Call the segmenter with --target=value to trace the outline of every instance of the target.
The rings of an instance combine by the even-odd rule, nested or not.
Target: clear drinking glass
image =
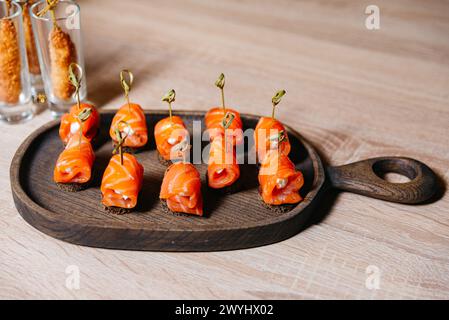
[[[66,0],[60,0],[54,10],[55,20],[53,20],[52,12],[50,9],[42,15],[38,15],[47,7],[47,2],[43,0],[36,3],[31,6],[31,18],[37,46],[42,78],[43,79],[45,91],[51,112],[56,117],[68,111],[72,105],[76,103],[74,95],[75,89],[71,84],[69,78],[69,67],[71,63],[77,63],[85,71],[80,20],[80,8],[74,1]],[[87,94],[86,85],[86,77],[84,73],[82,80],[80,91],[80,100],[84,100]]]
[[[30,101],[31,96],[30,81],[24,41],[22,21],[22,10],[20,5],[16,3],[0,0],[0,120],[10,123],[17,123],[32,118],[34,114],[34,109]]]

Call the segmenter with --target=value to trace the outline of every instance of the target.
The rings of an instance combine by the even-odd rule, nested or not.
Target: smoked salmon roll
[[[240,145],[244,142],[242,121],[239,113],[235,110],[227,108],[225,102],[224,88],[225,86],[225,77],[223,72],[216,81],[214,85],[220,89],[221,93],[222,106],[213,108],[208,111],[205,116],[205,120],[206,130],[208,133],[211,141],[218,137],[225,137],[225,133],[227,138],[232,138],[233,145]]]
[[[201,191],[201,182],[199,173],[195,166],[189,163],[181,162],[177,162],[168,167],[165,173],[161,187],[160,198],[169,211],[173,213],[178,213],[191,214],[201,216],[203,215],[203,201]]]
[[[115,144],[117,144],[115,130],[118,129],[128,135],[122,147],[128,148],[129,151],[134,151],[143,147],[147,144],[148,138],[148,133],[145,114],[140,105],[132,103],[124,105],[118,110],[113,119],[110,129],[110,135]]]
[[[272,99],[272,113],[271,117],[262,117],[256,126],[254,135],[256,155],[259,163],[263,162],[265,156],[268,151],[275,150],[279,151],[282,154],[287,155],[290,153],[291,147],[286,130],[282,123],[275,119],[275,112],[277,106],[281,101],[286,92],[284,89],[276,92]]]
[[[63,189],[67,191],[78,191],[84,188],[91,180],[92,172],[92,168],[95,158],[95,154],[89,140],[78,132],[71,136],[71,137],[63,152],[58,157],[54,171],[54,181]]]
[[[118,144],[116,129],[122,134],[120,136],[126,135],[126,139],[122,142],[121,147],[124,151],[133,152],[145,146],[148,140],[148,132],[145,114],[140,105],[130,102],[129,94],[131,90],[134,78],[133,72],[125,69],[120,72],[120,82],[125,94],[126,104],[121,107],[114,116],[109,133],[116,147]]]
[[[81,103],[79,107],[75,105],[71,108],[69,113],[62,115],[61,122],[59,132],[60,137],[64,144],[67,144],[71,137],[75,134],[79,132],[82,124],[82,131],[84,136],[90,141],[96,136],[100,125],[100,116],[98,112],[94,106],[86,103]]]
[[[301,202],[302,198],[298,191],[303,187],[304,181],[302,173],[296,170],[295,166],[288,156],[274,150],[267,153],[263,161],[260,169],[258,178],[260,185],[261,196],[264,203],[269,206],[275,206],[283,210],[281,206],[295,204]]]
[[[172,115],[172,104],[175,100],[176,96],[176,91],[172,89],[163,96],[162,101],[167,102],[169,107],[169,117],[162,119],[156,124],[154,132],[156,145],[159,155],[159,161],[165,165],[170,165],[172,160],[179,160],[178,153],[174,147],[180,147],[180,143],[183,143],[189,140],[189,133],[183,121],[180,117]]]
[[[183,121],[179,116],[171,116],[173,117],[168,117],[161,120],[156,124],[154,132],[157,149],[159,153],[161,162],[167,164],[172,160],[176,160],[176,154],[171,150],[176,146],[183,141],[185,141],[189,136],[188,130],[187,130]]]
[[[211,141],[218,137],[223,138],[227,133],[227,137],[232,137],[233,145],[240,145],[244,142],[243,129],[243,124],[239,113],[235,110],[226,108],[227,109],[216,107],[211,109],[206,113],[205,118],[205,124]],[[233,121],[227,129],[223,126],[223,121],[227,115],[233,115]]]
[[[282,123],[277,120],[270,117],[261,117],[255,129],[254,136],[255,145],[257,158],[259,162],[262,162],[264,158],[266,153],[270,150],[278,150],[279,152],[288,156],[291,150],[291,146],[289,140],[288,135],[285,128]]]
[[[209,187],[226,191],[228,194],[236,191],[238,186],[237,182],[240,176],[240,169],[237,163],[236,154],[234,148],[229,144],[227,149],[223,138],[217,138],[212,141],[209,156],[207,175],[207,179]]]
[[[143,184],[143,177],[144,169],[143,167],[132,154],[126,153],[121,154],[123,155],[117,154],[112,157],[104,173],[101,184],[102,202],[106,209],[111,212],[117,214],[126,213],[137,206],[138,196]]]

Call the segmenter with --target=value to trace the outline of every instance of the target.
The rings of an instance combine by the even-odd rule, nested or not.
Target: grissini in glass
[[[31,93],[33,101],[38,107],[37,112],[46,108],[47,107],[47,103],[46,97],[44,91],[44,87],[41,75],[37,49],[36,44],[34,33],[32,26],[30,7],[39,0],[19,0],[21,1],[14,0],[22,6],[23,24],[23,28],[25,45],[29,70],[31,87]]]
[[[71,84],[69,80],[68,68],[72,63],[76,63],[85,71],[80,20],[80,8],[74,1],[66,0],[43,0],[36,3],[31,6],[31,18],[37,46],[41,72],[44,84],[45,91],[53,116],[59,116],[67,111],[76,102],[73,94],[75,89]],[[80,99],[84,100],[87,94],[86,83],[86,78],[84,75],[79,94]]]
[[[34,114],[33,107],[30,103],[31,94],[29,74],[24,41],[22,19],[22,10],[20,5],[14,2],[1,0],[0,3],[0,119],[9,123],[17,123],[32,118]]]
[[[30,13],[30,9],[33,4],[37,2],[37,0],[24,0],[20,1],[14,1],[20,4],[22,8],[23,28],[25,45],[27,56],[29,70],[32,86],[35,81],[40,80],[40,69],[37,50],[35,40],[31,19]]]

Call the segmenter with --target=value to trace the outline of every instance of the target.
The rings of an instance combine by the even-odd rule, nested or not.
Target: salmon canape
[[[123,155],[117,154],[112,157],[104,173],[101,184],[102,202],[108,211],[118,214],[122,214],[127,212],[136,207],[139,193],[142,187],[143,181],[143,167],[132,154],[126,153],[121,154]]]
[[[220,137],[215,139],[211,143],[207,173],[207,180],[210,188],[217,189],[230,193],[237,191],[239,176],[240,178],[240,169],[237,163],[236,154],[234,149],[230,143],[226,146],[224,139]]]
[[[100,125],[100,117],[98,112],[94,106],[90,104],[85,103],[81,103],[79,106],[75,105],[71,108],[69,113],[62,115],[59,131],[60,138],[66,145],[71,137],[79,132],[82,125],[82,132],[85,137],[90,141],[96,136]]]
[[[172,118],[168,117],[161,120],[156,124],[154,132],[157,149],[163,161],[169,161],[173,159],[174,155],[172,152],[173,147],[177,145],[183,141],[188,138],[189,134],[184,124],[182,119],[178,116],[172,116]]]
[[[156,145],[159,155],[159,161],[165,165],[169,165],[172,160],[180,160],[177,158],[178,152],[174,148],[184,141],[189,138],[189,133],[181,117],[172,115],[172,104],[176,98],[176,92],[172,88],[162,99],[162,101],[167,102],[169,106],[169,117],[160,120],[155,126],[154,133]]]
[[[223,108],[216,107],[211,109],[206,113],[205,118],[205,124],[211,141],[218,137],[223,138],[226,132],[228,137],[232,137],[233,145],[240,145],[244,142],[243,131],[242,127],[243,127],[242,121],[239,113],[235,110],[226,108],[224,111]],[[230,117],[234,118],[232,123],[226,130],[223,125],[224,119],[229,118]]]
[[[82,82],[83,72],[82,68],[77,63],[70,63],[68,70],[69,80],[74,89],[74,94],[78,103],[71,108],[69,113],[62,115],[59,131],[60,137],[64,144],[65,144],[69,141],[71,136],[80,131],[90,142],[97,135],[100,124],[100,117],[98,112],[93,105],[85,103],[81,103],[79,93]]]
[[[225,77],[222,73],[217,80],[215,84],[221,91],[222,107],[215,107],[211,109],[206,113],[205,118],[205,123],[208,134],[211,141],[217,137],[224,137],[226,132],[227,137],[232,137],[233,145],[240,145],[244,142],[243,131],[243,124],[239,112],[235,110],[225,107],[225,100],[224,95]],[[224,123],[231,118],[233,119],[232,123],[225,129]]]
[[[283,154],[289,155],[291,148],[289,140],[288,135],[285,128],[282,123],[277,120],[270,117],[261,117],[255,129],[254,138],[257,155],[257,158],[259,162],[263,161],[266,153],[270,150],[277,150]]]
[[[161,188],[160,198],[165,204],[168,210],[173,213],[181,213],[203,216],[203,203],[201,191],[201,182],[199,173],[195,166],[189,163],[181,162],[177,162],[168,167],[165,173]]]
[[[299,192],[304,183],[302,172],[296,170],[295,166],[288,156],[276,151],[269,151],[266,155],[261,165],[258,178],[260,185],[260,191],[263,202],[267,205],[274,209],[274,208],[278,207],[282,212],[284,208],[289,210],[289,206],[282,208],[283,205],[289,205],[298,203],[303,200]]]
[[[189,214],[201,216],[203,215],[203,203],[201,189],[201,181],[199,173],[195,166],[187,162],[186,158],[191,147],[188,141],[184,140],[175,147],[179,155],[177,156],[183,160],[169,166],[165,172],[161,188],[160,197],[164,208],[168,211],[175,214]]]
[[[118,110],[113,119],[110,129],[110,135],[115,144],[117,144],[115,133],[115,128],[128,135],[128,137],[123,145],[127,151],[135,151],[145,146],[148,140],[148,134],[145,115],[142,108],[137,104],[132,103],[124,105]]]
[[[110,136],[116,145],[117,141],[115,131],[116,129],[128,135],[122,147],[127,151],[133,152],[145,146],[148,140],[148,133],[145,115],[143,110],[140,105],[130,102],[129,96],[134,78],[133,73],[127,70],[122,70],[120,74],[120,81],[125,93],[126,104],[121,107],[114,116],[110,129]],[[127,74],[128,79],[124,78]]]
[[[254,136],[256,155],[260,164],[262,162],[267,152],[271,150],[278,150],[281,154],[289,155],[291,148],[287,132],[282,123],[275,118],[275,109],[285,94],[285,90],[281,90],[276,93],[272,100],[272,117],[261,117],[255,129]]]
[[[123,152],[123,147],[129,134],[124,134],[117,128],[115,131],[117,144],[113,152],[113,156],[110,161],[103,175],[101,186],[102,202],[106,209],[110,212],[116,214],[122,214],[130,212],[137,205],[138,197],[143,184],[143,177],[144,169],[133,154]]]
[[[54,180],[58,186],[67,191],[79,191],[86,187],[91,180],[92,172],[92,168],[95,158],[95,154],[92,148],[90,141],[85,137],[79,133],[75,133],[71,138],[63,151],[58,157],[54,171]]]

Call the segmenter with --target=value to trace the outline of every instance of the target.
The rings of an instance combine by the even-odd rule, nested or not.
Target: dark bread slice
[[[288,212],[292,210],[297,204],[292,204],[276,205],[272,205],[268,204],[263,200],[260,187],[259,188],[259,197],[264,207],[274,212],[279,214]]]
[[[182,213],[176,212],[171,211],[168,207],[166,200],[162,199],[159,200],[161,200],[162,208],[165,213],[175,215],[173,216],[188,217],[192,216],[191,214]],[[192,215],[194,216],[196,215]]]
[[[168,167],[169,166],[172,164],[172,161],[164,159],[158,151],[158,161],[163,165]]]
[[[106,206],[104,207],[107,212],[117,215],[122,215],[127,214],[133,211],[132,210],[132,209],[123,208],[119,207],[108,207]]]
[[[66,183],[68,184],[60,183],[56,183],[57,186],[62,190],[68,192],[78,192],[84,190],[88,188],[90,184],[90,180],[89,182],[83,184],[75,183]]]
[[[262,200],[263,205],[268,209],[276,213],[282,214],[280,213],[286,213],[290,211],[294,208],[295,205],[290,204],[278,205],[271,205],[267,204]]]

